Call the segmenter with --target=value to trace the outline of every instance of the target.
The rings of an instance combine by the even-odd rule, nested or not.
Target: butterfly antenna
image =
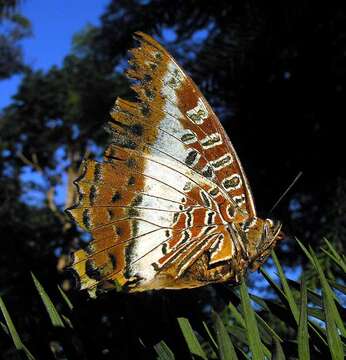
[[[270,215],[277,206],[290,190],[296,183],[302,175],[303,173],[304,172],[300,171],[287,188],[275,203],[272,207],[269,212]]]

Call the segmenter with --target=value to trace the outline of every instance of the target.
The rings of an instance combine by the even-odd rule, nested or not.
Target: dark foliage
[[[280,249],[284,262],[295,265],[300,259],[289,236],[302,237],[315,248],[320,246],[322,235],[326,235],[340,251],[344,252],[346,187],[342,145],[344,134],[346,75],[346,6],[323,6],[311,1],[256,2],[252,1],[139,1],[112,0],[101,18],[101,27],[88,27],[74,38],[74,47],[60,68],[55,67],[46,72],[24,69],[20,56],[9,37],[5,37],[3,48],[0,34],[0,48],[14,52],[0,59],[0,78],[24,70],[23,80],[11,104],[0,115],[0,235],[0,268],[1,292],[11,297],[10,307],[23,316],[19,325],[28,341],[28,347],[44,358],[49,358],[49,348],[37,348],[31,329],[31,322],[39,323],[40,332],[47,327],[40,315],[40,305],[30,298],[28,269],[34,270],[49,291],[54,292],[56,283],[64,281],[65,276],[60,272],[69,251],[83,244],[83,236],[63,213],[63,209],[74,202],[72,182],[76,177],[83,157],[99,157],[107,140],[103,128],[116,96],[130,97],[127,80],[122,76],[128,49],[133,47],[132,33],[141,30],[157,37],[185,67],[216,110],[242,161],[253,189],[259,213],[265,217],[273,204],[299,171],[303,171],[303,177],[274,211],[276,217],[283,221],[288,238]],[[183,340],[175,321],[176,316],[188,315],[189,319],[199,318],[209,303],[222,307],[219,290],[205,289],[177,293],[167,292],[134,296],[110,294],[92,302],[76,292],[71,294],[77,309],[75,323],[82,341],[79,357],[100,358],[103,349],[112,347],[113,351],[101,358],[113,358],[116,352],[120,358],[153,358],[152,346],[166,334],[166,341],[177,349]],[[42,331],[42,343],[48,344],[52,334]],[[64,200],[56,195],[60,188],[65,188]],[[34,192],[39,195],[33,203],[27,196]],[[1,14],[5,14],[3,5],[7,2],[0,2]],[[326,269],[332,264],[325,261]],[[23,173],[36,175],[23,177]]]
[[[2,0],[0,3],[0,74],[0,80],[4,79],[12,75],[19,73],[25,69],[25,66],[23,62],[22,52],[19,41],[31,34],[31,28],[30,23],[27,19],[16,12],[16,8],[18,5],[19,1],[11,0]]]

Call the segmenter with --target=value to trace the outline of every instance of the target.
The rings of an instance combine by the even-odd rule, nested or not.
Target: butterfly
[[[81,289],[87,289],[91,297],[101,290],[116,289],[131,292],[148,290],[193,288],[220,282],[239,282],[247,269],[256,270],[267,258],[277,242],[282,236],[280,222],[258,218],[249,184],[239,159],[219,120],[196,85],[164,48],[149,35],[137,31],[135,38],[139,43],[138,47],[129,51],[132,55],[126,75],[134,81],[132,88],[138,96],[135,102],[118,98],[112,111],[108,129],[111,135],[110,143],[104,153],[103,163],[92,160],[85,161],[83,173],[75,182],[79,196],[79,202],[65,211],[83,228],[92,234],[93,239],[86,248],[74,252],[71,266]]]

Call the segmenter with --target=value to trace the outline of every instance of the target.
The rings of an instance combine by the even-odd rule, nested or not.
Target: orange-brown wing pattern
[[[163,141],[172,143],[170,153],[177,155],[175,140],[180,140],[185,146],[185,152],[178,154],[181,161],[192,167],[196,171],[211,179],[226,192],[230,201],[236,203],[241,210],[238,216],[251,217],[256,216],[253,200],[247,180],[237,155],[228,137],[212,109],[190,77],[186,75],[166,50],[153,39],[146,34],[138,33],[141,46],[131,51],[133,55],[133,68],[128,70],[128,76],[141,82],[133,87],[137,93],[144,109],[150,110],[162,119],[159,125],[159,136]],[[145,122],[149,125],[155,126],[154,122]],[[122,116],[115,112],[115,118]],[[162,91],[157,91],[160,87]]]
[[[93,240],[86,249],[75,252],[72,267],[76,272],[82,288],[92,293],[97,289],[104,288],[125,287],[130,291],[141,291],[151,289],[192,287],[204,285],[217,279],[224,280],[234,275],[235,266],[232,262],[248,255],[244,245],[244,235],[236,224],[241,224],[256,217],[252,196],[243,170],[236,154],[218,119],[196,86],[164,48],[148,35],[136,33],[140,46],[132,50],[131,68],[126,72],[135,82],[133,88],[139,97],[136,103],[117,98],[109,125],[111,143],[104,153],[104,162],[86,161],[84,173],[75,181],[79,191],[79,203],[66,211],[85,229],[91,232]]]

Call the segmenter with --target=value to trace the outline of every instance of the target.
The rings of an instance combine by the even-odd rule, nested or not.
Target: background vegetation
[[[190,356],[176,318],[187,318],[198,332],[201,318],[209,321],[212,307],[226,322],[225,308],[233,298],[228,287],[213,287],[191,291],[131,295],[111,293],[94,301],[71,290],[63,272],[70,251],[84,245],[86,237],[64,216],[63,209],[73,203],[75,194],[71,182],[76,178],[82,158],[100,156],[107,138],[103,126],[116,96],[132,96],[123,73],[128,49],[134,46],[131,33],[140,30],[155,36],[166,46],[192,76],[220,117],[243,163],[251,183],[259,213],[266,216],[275,201],[300,170],[303,177],[274,211],[274,216],[282,220],[288,237],[276,252],[283,265],[295,269],[303,264],[309,289],[321,288],[316,262],[310,262],[292,238],[296,236],[318,253],[319,263],[328,279],[344,286],[343,274],[334,260],[319,249],[324,246],[323,237],[327,237],[338,255],[343,254],[346,228],[346,190],[345,163],[342,148],[344,135],[346,70],[346,7],[341,5],[328,6],[310,1],[268,1],[264,3],[249,1],[160,1],[110,0],[98,27],[88,26],[74,37],[72,50],[60,67],[53,67],[47,71],[35,71],[23,62],[20,41],[31,33],[30,23],[17,12],[18,1],[0,0],[0,81],[18,73],[23,74],[23,79],[10,105],[0,111],[0,291],[24,344],[39,359],[53,358],[52,343],[68,344],[61,339],[69,337],[72,350],[83,349],[68,358],[154,358],[154,346],[164,340],[179,359]],[[57,289],[57,283],[66,291],[74,307],[69,318],[75,329],[62,332],[59,326],[52,326],[33,287],[30,270],[38,277],[59,311],[67,306]],[[287,327],[267,311],[273,329],[282,328],[281,339],[295,339],[297,326]],[[11,338],[4,331],[0,336],[3,358],[11,358],[13,349]],[[282,301],[277,290],[266,292],[276,301]],[[209,356],[219,354],[211,344]],[[217,331],[222,334],[223,330],[216,317]],[[253,282],[253,290],[258,292],[258,282]],[[294,309],[294,320],[297,325],[297,313]],[[294,358],[297,354],[287,354],[287,358]],[[300,291],[304,300],[304,285]]]

